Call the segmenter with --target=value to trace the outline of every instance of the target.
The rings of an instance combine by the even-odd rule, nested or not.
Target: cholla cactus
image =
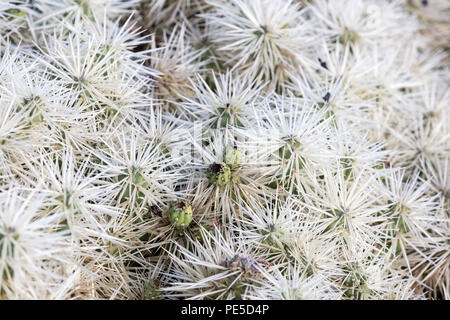
[[[450,299],[450,169],[448,16],[448,2],[409,0],[275,0],[52,0],[16,1],[5,0],[0,2],[0,269],[0,299]]]
[[[192,221],[192,217],[193,213],[192,206],[188,203],[184,202],[180,202],[176,204],[176,205],[169,208],[169,221],[175,225],[175,227],[179,228],[183,228],[189,226],[189,225]]]

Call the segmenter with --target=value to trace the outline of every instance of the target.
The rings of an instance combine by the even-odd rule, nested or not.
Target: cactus
[[[184,201],[179,201],[175,206],[171,206],[168,211],[169,219],[170,222],[177,228],[185,228],[189,226],[193,219],[193,211],[192,207],[188,202]]]
[[[222,187],[229,183],[231,179],[231,170],[229,166],[225,163],[220,164],[218,163],[213,163],[208,167],[206,175],[210,183]]]

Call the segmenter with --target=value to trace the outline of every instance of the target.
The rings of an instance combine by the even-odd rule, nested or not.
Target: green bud
[[[173,224],[174,224],[176,228],[184,228],[188,226],[192,221],[193,210],[191,205],[187,202],[181,201],[174,206],[171,206],[168,211],[169,217],[169,221]]]

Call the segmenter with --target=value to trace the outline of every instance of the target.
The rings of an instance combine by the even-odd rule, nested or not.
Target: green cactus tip
[[[231,171],[230,167],[226,164],[224,163],[220,164],[216,163],[212,163],[207,170],[207,175],[209,182],[218,186],[223,186],[227,184],[230,180],[231,176]]]
[[[193,218],[192,219],[193,211],[192,207],[188,202],[184,201],[179,201],[175,206],[171,206],[168,211],[169,215],[169,221],[173,224],[174,224],[176,228],[184,228],[188,226],[192,222]]]
[[[144,300],[159,300],[161,299],[163,294],[160,288],[159,287],[160,283],[156,280],[152,280],[145,286],[144,291]]]

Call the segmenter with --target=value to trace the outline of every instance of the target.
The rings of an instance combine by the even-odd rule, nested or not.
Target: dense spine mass
[[[449,79],[450,6],[447,0],[311,0],[1,0],[0,13],[0,299],[450,299],[450,182]]]

